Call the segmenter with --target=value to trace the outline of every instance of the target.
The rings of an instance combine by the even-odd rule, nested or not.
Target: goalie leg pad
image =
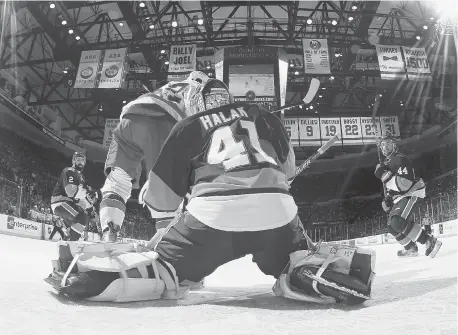
[[[59,260],[53,261],[54,271],[45,281],[51,284],[60,292],[67,295],[94,301],[106,301],[121,302],[164,299],[179,299],[185,296],[189,288],[179,286],[175,270],[171,265],[160,259],[156,252],[143,249],[139,251],[133,243],[108,243],[62,242],[58,244]]]
[[[316,251],[303,250],[295,252],[290,255],[290,262],[287,268],[277,281],[274,287],[274,294],[297,300],[324,303],[344,302],[350,304],[362,303],[370,298],[371,288],[374,276],[375,260],[375,253],[369,250],[336,244],[318,245]]]

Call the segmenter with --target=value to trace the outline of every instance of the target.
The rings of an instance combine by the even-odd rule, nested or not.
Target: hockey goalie
[[[345,245],[319,243],[315,246],[307,236],[297,213],[297,207],[289,191],[289,182],[295,174],[295,156],[287,133],[280,120],[256,104],[235,103],[225,84],[219,80],[210,79],[203,81],[186,80],[182,83],[173,101],[179,101],[187,115],[173,127],[149,172],[148,179],[140,194],[140,202],[146,205],[154,217],[163,213],[178,213],[166,228],[158,232],[146,246],[124,243],[106,243],[62,242],[58,245],[58,259],[53,262],[54,270],[46,281],[67,296],[99,301],[121,302],[162,299],[180,299],[185,297],[191,286],[212,273],[223,264],[250,254],[256,266],[265,274],[277,278],[273,290],[276,295],[296,300],[318,303],[361,303],[370,298],[375,266],[375,254],[371,251]],[[110,189],[111,201],[105,203],[104,223],[110,230],[121,225],[119,205],[127,195],[126,188],[133,180],[126,171],[118,171],[104,187],[103,193]],[[146,120],[139,116],[130,121],[131,132],[144,127]],[[129,145],[139,152],[148,152],[149,147],[138,147],[138,143]],[[186,201],[178,212],[185,197]]]

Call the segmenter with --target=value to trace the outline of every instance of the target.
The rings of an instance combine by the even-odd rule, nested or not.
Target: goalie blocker
[[[53,262],[54,271],[44,280],[52,285],[57,291],[70,297],[99,301],[125,302],[164,299],[180,299],[185,297],[192,283],[180,283],[173,266],[161,259],[157,253],[146,248],[132,243],[108,243],[66,242],[60,241],[58,245],[58,259]],[[300,250],[290,254],[290,261],[272,289],[276,295],[295,300],[319,303],[329,303],[342,302],[350,304],[361,303],[370,298],[371,287],[374,276],[375,254],[371,251],[339,244],[319,244],[311,250]]]

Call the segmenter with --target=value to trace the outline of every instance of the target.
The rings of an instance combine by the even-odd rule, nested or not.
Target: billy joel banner
[[[285,117],[283,121],[285,127],[291,140],[292,146],[320,146],[336,134],[339,134],[341,141],[337,141],[334,145],[358,145],[375,144],[379,136],[389,132],[399,139],[400,137],[400,131],[397,116],[383,116],[381,117],[326,117],[322,118],[314,117]]]
[[[407,71],[407,75],[409,80],[432,80],[430,65],[428,59],[425,48],[419,48],[407,47],[403,46],[402,48],[404,53],[405,63]]]
[[[401,47],[396,45],[376,45],[376,49],[378,58],[381,76],[381,79],[386,79],[395,80],[406,79],[406,74],[405,67],[401,51]]]
[[[127,53],[127,48],[117,49],[105,50],[101,74],[99,83],[98,88],[121,88],[123,80],[124,68],[125,61]]]
[[[112,134],[114,130],[117,126],[119,124],[120,120],[119,118],[115,119],[106,119],[105,129],[104,133],[103,144],[104,147],[109,148],[111,144],[111,142],[113,138],[113,134]]]
[[[77,88],[95,88],[96,84],[96,79],[101,59],[102,50],[91,50],[87,51],[82,51],[81,56],[74,87]]]
[[[329,51],[327,39],[303,39],[304,66],[304,70],[305,74],[331,74]]]
[[[196,54],[197,44],[188,44],[186,45],[172,45],[170,50],[168,76],[168,80],[180,80],[185,78],[187,74],[191,72],[196,70]]]

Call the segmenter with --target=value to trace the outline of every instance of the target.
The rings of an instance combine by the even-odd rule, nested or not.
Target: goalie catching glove
[[[343,302],[349,304],[358,304],[370,299],[371,287],[374,276],[375,260],[375,252],[360,248],[337,244],[318,244],[314,250],[300,250],[291,254],[289,264],[283,273],[277,280],[273,289],[276,295],[291,299],[325,304],[330,303]]]

